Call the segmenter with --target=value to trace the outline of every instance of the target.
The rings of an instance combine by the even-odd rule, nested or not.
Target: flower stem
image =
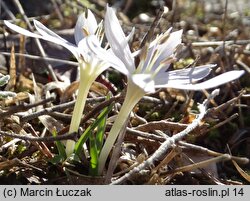
[[[92,78],[91,76],[87,76],[84,71],[82,66],[80,64],[80,80],[76,102],[74,108],[72,117],[69,130],[69,133],[78,132],[79,127],[82,115],[86,101],[88,93],[92,83]],[[73,152],[75,144],[75,141],[71,140],[67,140],[66,145],[66,152],[67,156],[70,156]]]
[[[129,82],[128,86],[127,93],[123,104],[120,111],[117,116],[115,121],[111,129],[99,156],[99,165],[98,172],[100,175],[103,171],[106,161],[111,150],[119,134],[121,129],[126,121],[127,118],[134,107],[144,95],[144,92],[139,88],[132,83],[131,82],[131,87]]]

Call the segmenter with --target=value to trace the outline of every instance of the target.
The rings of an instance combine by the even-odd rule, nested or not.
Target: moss
[[[190,58],[181,59],[177,62],[174,64],[174,69],[182,69],[188,66],[189,65],[191,65],[194,61],[194,59],[189,57]]]

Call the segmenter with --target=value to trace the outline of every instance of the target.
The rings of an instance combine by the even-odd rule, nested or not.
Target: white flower
[[[75,57],[79,62],[81,59],[81,49],[85,47],[80,47],[81,43],[80,45],[81,40],[85,38],[88,34],[93,36],[97,28],[97,23],[95,18],[93,14],[89,9],[87,17],[88,16],[89,17],[85,18],[85,13],[81,14],[78,18],[76,25],[75,24],[74,34],[76,45],[69,42],[58,35],[43,25],[43,24],[36,20],[33,20],[34,25],[39,34],[33,33],[29,31],[11,23],[5,20],[4,22],[6,26],[15,31],[25,36],[37,38],[49,41],[55,43],[64,47],[68,49]]]
[[[130,50],[129,46],[115,13],[111,7],[107,7],[107,10],[105,20],[105,33],[112,50],[117,57],[123,62],[127,69],[127,76],[131,79],[136,76],[137,83],[144,83],[145,77],[140,75],[148,75],[148,81],[150,80],[154,82],[154,88],[159,88],[166,87],[182,89],[199,90],[213,88],[238,78],[245,72],[243,71],[233,71],[225,73],[212,79],[212,82],[207,81],[199,84],[195,84],[192,82],[200,80],[207,76],[215,65],[206,65],[194,68],[178,70],[168,72],[167,69],[172,62],[171,58],[174,58],[174,52],[176,48],[181,42],[182,30],[170,33],[170,29],[165,33],[157,36],[155,40],[148,45],[149,47],[147,51],[143,50],[141,51],[143,55],[140,58],[139,66],[135,69],[134,57]],[[141,82],[138,81],[141,76]],[[144,91],[148,93],[152,91]]]
[[[76,102],[74,109],[69,131],[70,133],[78,131],[79,126],[86,100],[89,89],[96,78],[105,70],[110,66],[109,62],[113,65],[115,67],[119,66],[120,61],[113,55],[111,51],[107,51],[100,47],[100,42],[95,34],[98,30],[97,22],[92,12],[89,9],[87,12],[80,15],[75,26],[74,35],[76,44],[73,44],[64,39],[52,31],[36,20],[33,21],[35,27],[39,34],[33,33],[20,27],[13,24],[7,21],[3,21],[9,28],[17,32],[26,36],[37,38],[52,42],[62,46],[69,50],[73,54],[77,60],[79,64],[80,70],[80,80],[78,94]],[[69,139],[66,144],[66,150],[68,156],[73,152],[75,142]],[[93,46],[103,56],[104,60],[97,58],[94,53],[90,50],[90,46],[93,50]],[[106,59],[109,61],[107,63]]]
[[[145,94],[150,92],[154,92],[156,88],[168,87],[172,88],[192,90],[199,90],[213,88],[238,78],[245,72],[243,71],[237,71],[237,70],[224,73],[207,81],[199,83],[194,83],[200,80],[207,76],[215,65],[205,65],[193,68],[171,71],[166,71],[174,59],[175,50],[181,42],[182,30],[170,33],[171,29],[164,33],[157,36],[155,40],[148,44],[140,51],[140,60],[139,65],[135,68],[134,55],[139,53],[131,53],[127,40],[113,9],[107,6],[107,9],[104,24],[106,37],[114,54],[122,61],[123,65],[119,66],[126,70],[121,71],[128,77],[127,93],[123,105],[107,138],[99,157],[99,173],[102,173],[106,160],[118,135],[128,116],[132,109]],[[100,55],[97,50],[95,54]]]

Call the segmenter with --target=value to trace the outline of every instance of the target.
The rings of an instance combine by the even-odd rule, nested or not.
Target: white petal
[[[156,44],[157,44],[161,36],[163,36],[163,34],[160,34],[158,37],[151,42],[150,42],[149,46],[149,50],[151,48]],[[135,57],[139,55],[141,53],[142,49],[140,49],[132,53],[133,57]],[[172,29],[173,28],[169,28],[165,33],[169,33]]]
[[[131,41],[130,40],[133,36],[135,32],[135,28],[133,27],[131,31],[128,35],[127,37],[126,35],[127,42]]]
[[[170,52],[174,50],[181,42],[182,40],[182,36],[183,30],[178,30],[180,31],[177,31],[170,33],[170,35],[166,42],[162,44],[163,48],[166,49],[166,48],[171,50]],[[165,54],[162,55],[166,57],[167,55],[170,56],[171,54],[168,55],[168,54],[164,52]]]
[[[210,65],[197,66],[199,67],[185,69],[175,70],[167,72],[162,72],[157,75],[155,79],[156,85],[160,85],[169,84],[173,85],[176,84],[189,84],[193,82],[193,81],[197,81],[202,79],[207,76],[210,72],[212,67],[214,67],[217,65],[212,65],[208,64]]]
[[[155,78],[157,85],[161,85],[165,83],[168,84],[191,84],[196,81],[198,81],[204,78],[209,75],[210,72],[212,67],[214,67],[217,65],[212,65],[208,64],[210,65],[199,66],[194,68],[190,68],[186,69],[176,70],[165,72],[159,73]]]
[[[39,35],[31,32],[16,25],[9,22],[5,20],[4,21],[5,25],[11,29],[23,35],[30,37],[38,38],[42,38],[43,37]]]
[[[77,45],[85,36],[86,38],[85,32],[84,34],[83,28],[87,30],[90,35],[95,34],[95,32],[98,26],[97,23],[96,19],[92,12],[88,8],[87,13],[87,18],[85,17],[85,13],[82,13],[78,18],[77,22],[75,26],[74,35],[76,43]]]
[[[36,29],[42,36],[46,37],[50,37],[55,38],[64,42],[69,42],[67,41],[54,32],[49,29],[41,23],[39,21],[35,20],[33,20],[34,25]]]
[[[94,15],[91,10],[88,9],[88,15],[86,21],[87,19],[86,25],[83,27],[87,27],[88,30],[90,34],[95,34],[95,32],[98,26],[97,23],[96,19]]]
[[[36,20],[33,20],[34,22],[35,27],[40,34],[42,35],[41,39],[49,41],[55,43],[64,47],[70,51],[77,59],[79,58],[77,50],[77,47],[73,44],[64,39],[43,25],[43,24]]]
[[[198,90],[214,88],[234,80],[238,78],[244,74],[244,71],[242,70],[239,71],[235,70],[234,71],[230,71],[217,76],[213,78],[208,80],[201,83],[193,84],[179,84],[175,83],[163,85],[157,85],[157,87],[166,87],[179,89],[194,90]]]
[[[91,71],[89,71],[91,76],[95,76],[96,79],[102,72],[103,72],[109,68],[111,66],[108,63],[103,61],[96,57],[92,57],[91,61],[89,63],[90,65],[89,66],[91,67]]]
[[[84,61],[85,63],[86,64],[82,66],[86,75],[84,76],[89,76],[93,78],[95,78],[99,75],[104,71],[110,67],[109,63],[104,60],[99,59],[94,52],[91,51],[92,41],[90,38],[95,37],[97,41],[98,40],[95,35],[91,35],[84,38],[78,43],[80,52],[79,53]]]
[[[100,50],[98,56],[98,57],[103,59],[103,60],[105,59],[108,63],[109,61],[110,66],[112,67],[123,74],[128,76],[130,72],[129,72],[127,68],[121,60],[114,54],[112,50],[110,50],[98,49]]]
[[[100,60],[108,62],[110,66],[111,66],[122,73],[126,75],[128,74],[128,71],[123,62],[118,59],[113,53],[112,51],[108,51],[102,48],[100,43],[96,36],[94,35],[90,35],[79,42],[79,49],[85,51],[83,54],[86,54],[86,51],[92,51],[88,54],[91,54],[93,58],[94,57],[99,58]]]
[[[75,26],[74,32],[74,36],[76,44],[78,44],[85,36],[84,31],[83,33],[83,29],[85,22],[84,23],[85,19],[85,13],[82,13],[78,18],[77,22]]]
[[[160,64],[161,62],[165,60],[173,54],[176,48],[180,43],[181,45],[181,39],[183,30],[178,30],[180,31],[176,31],[172,33],[171,33],[169,37],[165,43],[158,45],[158,48],[160,52],[160,54],[154,65],[154,67],[153,69],[157,68]]]
[[[151,75],[147,74],[133,74],[130,79],[131,79],[134,84],[140,88],[146,93],[151,93],[155,92],[155,83],[153,79],[152,81]]]
[[[23,35],[30,37],[37,38],[49,41],[63,46],[73,53],[72,54],[78,59],[78,55],[76,46],[70,43],[53,32],[47,28],[39,22],[35,20],[34,21],[34,25],[35,25],[37,30],[41,35],[33,33],[29,31],[11,23],[7,21],[4,21],[5,24],[11,29]]]
[[[124,32],[123,32],[118,20],[113,9],[107,6],[107,10],[106,12],[104,24],[105,28],[105,33],[109,43],[114,53],[125,65],[130,73],[134,72],[135,68],[134,63],[134,59],[132,55],[126,38]]]

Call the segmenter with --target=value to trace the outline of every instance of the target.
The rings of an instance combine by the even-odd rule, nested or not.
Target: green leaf
[[[109,109],[107,109],[99,115],[92,125],[89,126],[81,136],[80,138],[75,145],[74,152],[75,154],[79,155],[82,150],[82,147],[83,145],[89,137],[93,130],[95,129],[111,110],[112,108],[112,104],[107,108]]]
[[[98,125],[97,129],[96,138],[96,144],[98,156],[99,156],[100,151],[101,151],[103,144],[103,140],[106,127],[106,121],[108,116],[107,114],[104,116],[106,117],[102,119]],[[104,108],[101,114],[102,116],[102,113],[106,113],[106,112],[106,111],[110,111],[112,109],[113,105],[109,105],[111,106]],[[107,100],[111,98],[110,97],[108,94],[107,99]]]
[[[90,148],[90,155],[91,157],[90,161],[89,174],[93,176],[96,176],[98,173],[98,153],[96,141],[95,137],[92,132],[92,134],[89,136]]]
[[[79,163],[80,164],[82,162],[79,156],[74,153],[72,153],[69,157],[68,155],[67,162],[69,162],[71,164],[75,163]]]
[[[66,153],[65,148],[61,141],[55,141],[55,143],[57,147],[60,158],[64,159],[65,161],[67,157]],[[52,130],[52,134],[55,138],[57,135],[56,130],[54,130],[53,132]]]
[[[60,155],[55,155],[54,157],[48,160],[48,161],[54,165],[56,165],[64,161],[65,159],[61,157],[63,156]]]

